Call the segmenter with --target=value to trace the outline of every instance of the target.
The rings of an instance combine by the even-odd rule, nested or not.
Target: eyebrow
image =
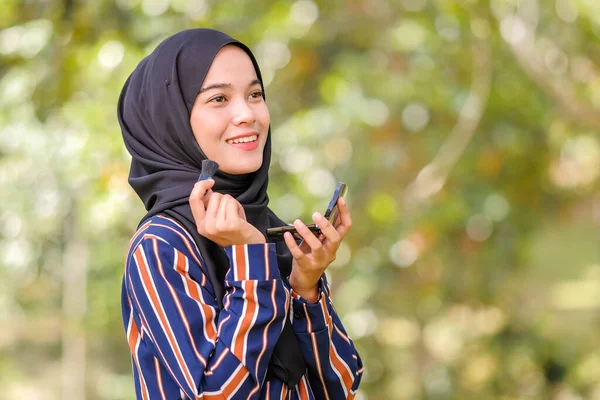
[[[197,94],[201,94],[209,90],[214,89],[219,89],[230,88],[232,85],[229,83],[216,83],[201,88]],[[258,84],[261,84],[261,80],[257,79],[252,80],[248,86],[249,87],[251,87]]]

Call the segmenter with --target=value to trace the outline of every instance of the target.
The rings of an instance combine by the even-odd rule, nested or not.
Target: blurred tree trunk
[[[63,295],[62,299],[63,319],[62,346],[62,363],[63,367],[62,374],[63,400],[77,399],[84,400],[86,396],[85,391],[86,359],[86,344],[83,320],[86,310],[87,269],[88,259],[88,246],[78,228],[77,219],[77,202],[72,199],[70,211],[64,222],[65,249],[63,267]]]

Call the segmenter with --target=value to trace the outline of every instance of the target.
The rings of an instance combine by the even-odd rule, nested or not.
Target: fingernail
[[[340,204],[342,205],[346,205],[346,202],[344,198],[342,197],[340,197]]]
[[[322,215],[318,212],[314,212],[313,215],[313,219],[321,219]]]

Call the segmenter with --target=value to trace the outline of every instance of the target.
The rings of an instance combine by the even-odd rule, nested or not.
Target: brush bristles
[[[202,168],[201,173],[198,179],[198,181],[200,181],[208,179],[213,177],[218,170],[219,166],[220,165],[216,162],[211,160],[206,159],[208,160],[202,160]]]

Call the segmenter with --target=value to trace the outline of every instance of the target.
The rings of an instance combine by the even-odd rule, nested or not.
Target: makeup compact
[[[345,197],[348,189],[346,184],[342,182],[339,182],[335,190],[332,198],[323,216],[328,219],[329,223],[333,224],[339,214],[339,210],[337,202],[340,197]],[[290,232],[297,239],[303,240],[301,236],[293,225],[270,228],[266,231],[268,240],[273,241],[283,240],[283,236],[285,232]],[[317,236],[321,234],[320,228],[315,224],[311,224],[306,226]]]

